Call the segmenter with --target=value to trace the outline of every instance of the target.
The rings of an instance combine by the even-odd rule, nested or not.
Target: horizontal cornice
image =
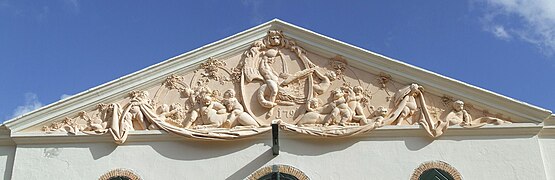
[[[517,123],[505,125],[487,125],[480,128],[470,129],[457,126],[450,127],[447,132],[437,139],[453,137],[459,137],[471,139],[478,136],[495,136],[500,139],[504,137],[525,136],[536,136],[542,129],[542,125],[531,123]],[[15,144],[55,144],[78,143],[114,143],[110,134],[98,135],[90,135],[79,132],[75,135],[59,132],[47,133],[35,132],[31,133],[20,132],[16,133],[12,133],[11,138]],[[418,137],[429,138],[424,130],[419,125],[410,125],[408,126],[387,126],[373,130],[369,133],[360,134],[352,137],[359,139],[388,138],[411,137]],[[180,137],[164,131],[156,130],[150,130],[148,131],[131,131],[126,143],[141,142],[179,141],[206,141],[208,140],[189,139]],[[280,138],[289,139],[323,139],[327,137],[312,136],[285,131],[281,131]],[[265,133],[259,135],[246,138],[242,140],[257,139],[266,139],[271,140],[271,133]],[[430,137],[430,141],[435,140]],[[212,141],[216,143],[219,141]]]

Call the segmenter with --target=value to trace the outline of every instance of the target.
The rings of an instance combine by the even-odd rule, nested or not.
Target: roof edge
[[[209,57],[220,55],[242,45],[256,40],[264,36],[269,29],[281,29],[289,37],[309,44],[315,47],[340,55],[357,63],[375,67],[397,76],[416,81],[426,87],[435,88],[443,92],[450,93],[491,108],[506,112],[527,120],[539,123],[550,117],[552,112],[548,110],[495,93],[418,67],[351,45],[277,19],[275,19],[248,29],[233,35],[163,61],[122,77],[92,88],[65,99],[53,103],[18,117],[5,121],[4,125],[13,132],[21,130],[53,118],[58,118],[93,104],[103,102],[118,97],[134,88],[153,82],[157,78],[152,75],[167,75],[174,72],[181,71]]]
[[[303,39],[308,42],[315,42],[310,45],[332,52],[342,55],[346,58],[355,60],[359,63],[369,66],[374,66],[390,73],[409,79],[413,79],[428,88],[431,87],[444,91],[443,93],[456,95],[470,101],[484,105],[491,108],[501,110],[525,119],[540,123],[551,116],[552,111],[496,93],[455,79],[444,76],[422,68],[402,62],[398,60],[373,52],[364,49],[320,34],[277,19],[273,20],[282,28],[288,29],[285,34],[294,39]],[[397,67],[392,67],[390,63],[394,63]],[[426,77],[426,79],[418,77]]]
[[[108,82],[89,89],[67,98],[55,102],[17,117],[8,120],[4,122],[5,126],[12,131],[18,131],[27,128],[26,124],[32,123],[33,125],[55,117],[61,117],[68,112],[50,113],[65,109],[68,111],[73,111],[83,106],[102,102],[113,98],[117,95],[110,95],[105,92],[122,91],[126,93],[134,87],[147,82],[153,79],[152,74],[157,74],[162,73],[169,74],[183,69],[207,58],[224,52],[224,50],[213,52],[216,48],[224,47],[234,43],[234,40],[247,41],[251,42],[265,35],[265,30],[270,28],[272,24],[279,20],[275,19],[225,38],[200,47],[184,53],[147,67],[140,70]],[[183,63],[180,61],[186,61],[189,63]]]

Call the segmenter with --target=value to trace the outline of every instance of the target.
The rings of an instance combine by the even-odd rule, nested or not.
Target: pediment
[[[278,20],[277,19],[123,77],[11,120],[5,123],[12,133],[33,133],[37,134],[62,133],[92,135],[111,134],[117,143],[123,143],[130,132],[153,130],[166,131],[186,138],[228,140],[254,136],[269,130],[272,123],[279,123],[282,129],[306,135],[340,137],[372,132],[377,129],[387,129],[393,126],[419,126],[431,137],[439,137],[450,128],[479,128],[483,126],[515,127],[528,123],[539,124],[552,115],[550,111],[520,102],[404,63],[315,33]]]

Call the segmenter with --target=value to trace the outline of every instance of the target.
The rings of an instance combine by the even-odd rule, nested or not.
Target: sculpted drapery
[[[257,135],[269,131],[271,122],[278,123],[281,129],[307,135],[326,137],[342,137],[368,133],[375,129],[387,126],[420,125],[429,136],[434,138],[443,135],[450,126],[458,125],[467,128],[478,128],[487,124],[499,125],[510,122],[497,117],[492,117],[486,114],[476,119],[472,119],[471,114],[460,100],[447,103],[443,106],[437,106],[438,96],[427,94],[422,86],[415,83],[404,85],[393,81],[390,76],[382,72],[378,74],[362,71],[350,66],[342,57],[325,58],[308,52],[297,44],[294,40],[288,39],[279,31],[271,30],[263,39],[256,41],[239,57],[225,59],[210,58],[201,64],[196,71],[168,76],[157,89],[133,91],[129,94],[129,100],[99,105],[92,113],[82,112],[77,116],[53,123],[42,128],[47,132],[66,132],[74,134],[80,132],[92,135],[111,134],[116,143],[120,144],[126,141],[131,131],[161,130],[187,138],[207,140],[233,140]]]

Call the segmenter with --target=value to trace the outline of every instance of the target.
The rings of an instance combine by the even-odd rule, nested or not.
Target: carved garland
[[[235,68],[228,69],[226,65],[234,63],[210,57],[198,67],[187,80],[182,75],[169,75],[151,98],[148,91],[133,91],[129,93],[130,101],[125,104],[99,104],[94,113],[82,112],[75,116],[46,125],[43,129],[46,133],[63,132],[72,134],[81,133],[96,135],[110,133],[118,145],[124,143],[132,130],[162,130],[189,138],[216,140],[232,140],[257,135],[271,130],[269,123],[273,121],[279,122],[282,129],[308,135],[328,137],[344,137],[368,132],[387,125],[419,125],[433,138],[439,137],[447,131],[448,127],[456,125],[466,128],[478,128],[487,124],[497,125],[511,123],[498,115],[493,115],[484,111],[483,115],[473,119],[468,110],[477,111],[470,105],[450,97],[441,97],[442,108],[435,106],[421,85],[413,83],[397,89],[390,75],[383,73],[377,75],[376,83],[364,83],[343,57],[339,56],[329,59],[328,67],[320,67],[311,60],[304,49],[278,31],[271,30],[266,37],[253,43],[249,49],[245,51]],[[370,104],[376,92],[385,93],[388,104]],[[162,98],[177,91],[179,95],[178,99],[168,100]],[[369,91],[371,85],[378,88],[373,94]]]
[[[450,174],[454,179],[455,180],[462,180],[462,177],[460,173],[453,167],[447,163],[442,161],[429,161],[431,162],[426,162],[419,165],[419,167],[414,170],[414,172],[411,177],[410,180],[419,180],[420,177],[425,171],[433,169],[439,169],[444,171]]]
[[[110,178],[118,177],[119,176],[123,176],[127,177],[131,180],[142,180],[142,178],[141,178],[131,170],[127,169],[114,169],[100,176],[99,180],[110,180]]]
[[[270,166],[267,166],[260,169],[256,171],[248,177],[245,179],[252,180],[257,180],[262,177],[273,172],[276,172],[285,173],[293,176],[300,180],[309,180],[308,176],[304,173],[298,169],[292,166],[286,165],[274,165]]]

